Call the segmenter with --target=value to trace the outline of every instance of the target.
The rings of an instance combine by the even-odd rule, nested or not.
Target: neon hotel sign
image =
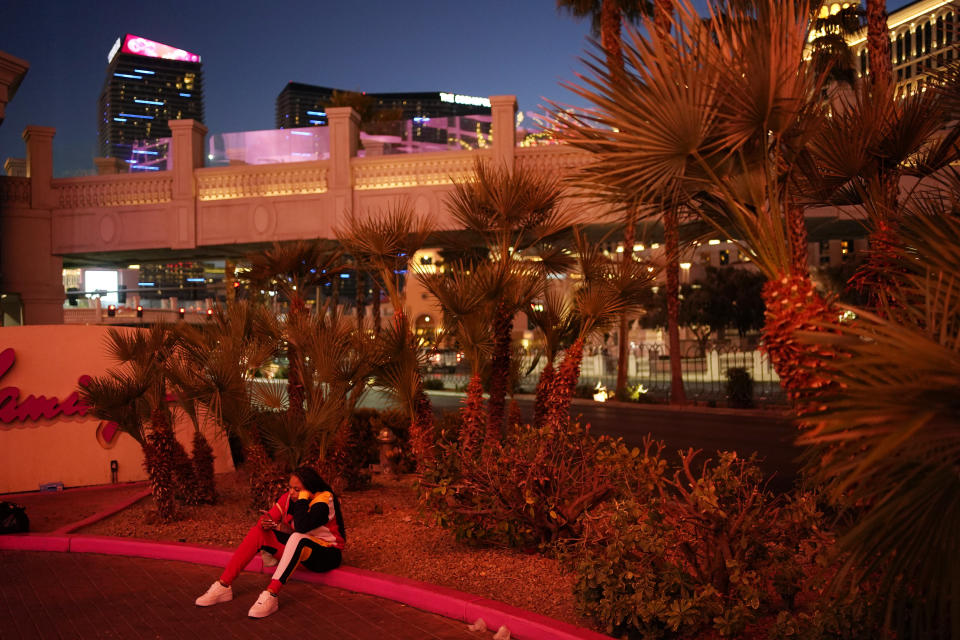
[[[119,37],[108,54],[108,62],[111,62],[118,51],[126,53],[148,57],[190,62],[200,62],[200,56],[193,53],[131,34],[126,34],[122,40]]]
[[[76,390],[61,401],[55,397],[29,395],[21,401],[19,387],[7,386],[0,388],[0,425],[18,422],[33,422],[43,419],[50,419],[62,416],[85,416],[89,407],[82,402]],[[13,366],[16,358],[14,349],[8,348],[0,352],[0,382]],[[84,375],[77,380],[79,385],[84,386],[90,382],[90,376]]]

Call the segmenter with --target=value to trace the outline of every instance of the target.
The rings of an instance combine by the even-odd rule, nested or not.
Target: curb
[[[608,636],[559,621],[496,601],[441,586],[368,570],[343,566],[333,571],[320,574],[301,571],[291,576],[294,580],[337,588],[391,600],[431,613],[470,624],[482,617],[491,630],[505,625],[517,640],[611,640]],[[218,567],[224,567],[233,553],[231,549],[208,547],[183,543],[161,542],[129,538],[81,535],[70,533],[121,511],[150,494],[148,489],[100,512],[47,534],[15,534],[0,536],[0,550],[91,553],[187,562]],[[243,570],[272,575],[273,568],[264,567],[260,558],[256,556]]]
[[[337,588],[396,601],[424,611],[470,624],[482,617],[490,629],[507,626],[512,636],[520,640],[610,640],[609,636],[581,628],[499,602],[452,589],[400,577],[357,568],[342,567],[324,574],[300,572],[291,577],[295,580]],[[13,534],[0,537],[0,550],[91,553],[187,562],[218,567],[224,567],[232,554],[232,550],[179,543],[169,543],[101,536],[61,535],[55,534]],[[246,571],[270,574],[274,568],[265,568],[259,558],[255,558],[245,567]]]
[[[79,521],[68,524],[54,531],[53,534],[70,534],[77,530],[95,523],[107,518],[123,510],[150,495],[152,490],[147,489],[123,501]]]

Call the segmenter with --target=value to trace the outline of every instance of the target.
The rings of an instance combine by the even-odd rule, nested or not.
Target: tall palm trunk
[[[459,435],[459,441],[463,457],[472,457],[483,437],[485,422],[483,390],[480,372],[476,371],[472,375],[466,390],[464,405],[460,411],[462,423]]]
[[[866,4],[868,61],[870,70],[871,82],[875,95],[882,95],[890,84],[892,80],[891,49],[889,40],[888,17],[886,10],[886,0],[867,0]]]
[[[601,44],[607,57],[608,67],[615,76],[622,74],[624,66],[620,35],[621,25],[621,13],[614,0],[603,0],[601,11]]]
[[[791,253],[791,272],[798,275],[804,275],[809,273],[808,260],[808,236],[805,221],[804,209],[796,204],[791,204],[787,212],[787,228]]]
[[[510,362],[511,354],[510,345],[513,322],[511,314],[505,303],[500,302],[494,313],[493,325],[494,341],[490,375],[487,429],[485,443],[491,446],[500,441],[505,417],[505,401],[508,382],[510,378]]]
[[[340,293],[340,279],[339,274],[334,274],[331,284],[329,311],[331,317],[335,316],[338,308]]]
[[[151,491],[161,520],[167,522],[174,519],[176,510],[175,497],[175,479],[174,460],[176,456],[175,438],[166,411],[162,408],[155,408],[151,415],[151,431],[148,435],[144,463],[151,485]]]
[[[379,335],[381,328],[381,286],[375,276],[372,279],[372,306],[371,311],[374,334]]]
[[[216,502],[217,496],[214,469],[214,456],[212,448],[204,434],[197,428],[194,432],[192,447],[192,462],[196,481],[198,502],[205,504],[212,504]]]
[[[813,400],[831,385],[831,379],[826,366],[835,355],[831,347],[813,344],[801,344],[796,337],[797,332],[822,331],[835,317],[835,313],[817,292],[808,273],[793,273],[776,280],[770,280],[764,285],[762,294],[765,305],[765,322],[762,334],[764,348],[797,415],[802,415],[810,411]]]
[[[675,206],[671,206],[663,213],[663,221],[665,237],[666,269],[666,284],[668,343],[670,355],[671,382],[670,389],[671,404],[681,405],[686,403],[686,399],[682,376],[682,365],[679,332],[679,254],[678,211]]]
[[[545,425],[556,432],[563,427],[568,417],[569,409],[575,388],[579,379],[585,341],[584,337],[580,337],[568,348],[559,369],[554,377],[548,404]]]
[[[358,268],[356,271],[356,295],[355,299],[356,309],[356,318],[358,331],[362,331],[365,317],[366,307],[366,277]]]
[[[536,427],[543,427],[546,422],[546,417],[548,410],[550,397],[556,373],[552,361],[549,361],[544,369],[541,373],[536,390],[534,410],[534,423]]]
[[[615,391],[615,397],[619,400],[627,400],[627,373],[629,353],[629,320],[626,310],[620,315],[617,369],[617,377]],[[636,211],[632,206],[628,213],[624,237],[624,250],[622,256],[623,261],[633,261],[633,249],[635,242]]]
[[[302,421],[304,414],[304,403],[305,395],[303,383],[303,373],[300,353],[293,344],[288,343],[287,349],[288,363],[288,403],[287,414],[293,419]],[[296,317],[306,313],[306,305],[302,298],[298,296],[290,300],[290,317]]]
[[[661,37],[666,35],[670,32],[674,5],[673,0],[654,0],[654,23],[658,33]]]

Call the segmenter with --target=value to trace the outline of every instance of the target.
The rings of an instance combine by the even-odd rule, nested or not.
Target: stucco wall
[[[146,479],[142,464],[143,458],[139,444],[128,435],[119,432],[111,448],[104,448],[97,439],[99,420],[88,416],[60,417],[7,423],[0,420],[0,493],[36,490],[40,483],[58,481],[67,486],[81,486],[110,483],[110,460],[118,460],[118,480],[122,482]],[[15,362],[0,379],[0,414],[10,406],[3,389],[19,387],[19,404],[30,395],[66,399],[76,388],[78,379],[84,375],[99,376],[113,365],[104,348],[107,328],[102,326],[38,325],[0,328],[0,354],[11,347],[15,353]],[[214,449],[216,472],[225,472],[233,468],[226,438],[216,434],[212,428],[206,428],[206,434]],[[179,419],[176,433],[189,452],[193,427],[187,420]]]

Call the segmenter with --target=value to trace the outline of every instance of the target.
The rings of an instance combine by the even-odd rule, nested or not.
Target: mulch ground
[[[97,487],[69,489],[65,491],[46,493],[37,492],[18,494],[0,495],[0,501],[8,501],[24,506],[30,520],[30,532],[46,533],[54,531],[68,524],[77,522],[113,506],[149,488],[145,482]]]
[[[375,476],[373,485],[368,491],[344,492],[341,497],[348,542],[344,557],[344,564],[444,586],[489,598],[583,627],[596,627],[576,613],[572,591],[573,577],[563,573],[556,559],[511,550],[477,548],[458,543],[449,531],[435,524],[430,513],[420,510],[413,477],[386,478]],[[259,515],[250,508],[246,486],[240,474],[230,473],[218,477],[219,503],[213,506],[183,507],[176,522],[167,524],[158,522],[152,500],[146,499],[107,519],[78,531],[83,534],[130,537],[225,547],[236,546]],[[39,500],[34,506],[39,516],[48,507],[60,506]],[[32,521],[35,512],[28,506]],[[69,520],[57,514],[58,521]]]

